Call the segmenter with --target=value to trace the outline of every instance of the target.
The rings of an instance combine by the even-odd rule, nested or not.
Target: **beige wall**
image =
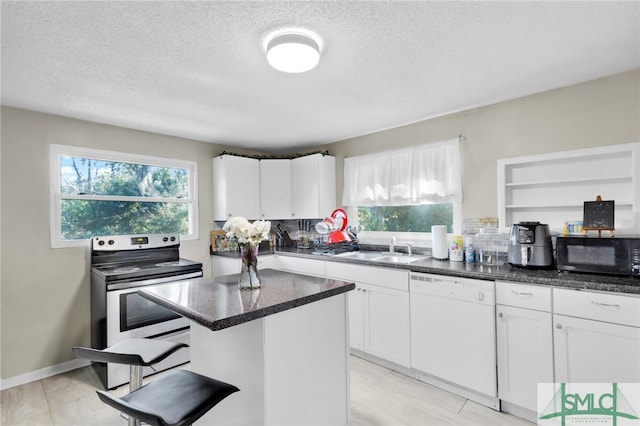
[[[49,245],[49,144],[63,144],[189,160],[198,161],[199,215],[199,240],[181,242],[181,256],[203,262],[206,275],[210,275],[209,234],[212,222],[212,186],[211,159],[222,150],[222,146],[98,124],[18,109],[2,107],[2,182],[2,267],[1,278],[2,303],[1,316],[1,353],[3,379],[73,360],[72,345],[90,345],[89,317],[90,313],[89,266],[89,248],[85,247],[51,249]]]
[[[510,101],[432,119],[401,127],[323,146],[336,156],[338,205],[341,205],[343,180],[343,157],[455,138],[461,133],[465,138],[462,144],[463,170],[463,217],[498,217],[497,206],[496,160],[502,158],[640,141],[640,69],[618,75]]]
[[[223,151],[222,146],[92,123],[2,106],[0,231],[1,263],[1,377],[5,379],[72,360],[71,346],[75,344],[88,345],[90,341],[89,320],[89,248],[49,249],[48,163],[49,143],[64,144],[198,161],[199,184],[199,240],[182,242],[181,253],[184,257],[202,261],[209,275],[208,234],[212,218],[211,158]],[[463,213],[464,217],[497,216],[496,183],[496,158],[639,141],[640,137],[640,69],[630,72],[525,98],[459,113],[323,146],[337,157],[337,192],[340,205],[343,179],[343,157],[452,138],[463,133],[464,194]]]

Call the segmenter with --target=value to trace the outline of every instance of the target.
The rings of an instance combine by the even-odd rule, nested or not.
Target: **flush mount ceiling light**
[[[320,50],[319,45],[312,37],[299,33],[290,32],[275,35],[268,41],[266,49],[267,59],[271,66],[280,71],[290,73],[300,73],[308,71],[312,69],[318,64],[320,56]]]

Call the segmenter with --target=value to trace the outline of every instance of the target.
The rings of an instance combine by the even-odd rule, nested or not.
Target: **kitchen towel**
[[[432,257],[434,258],[443,260],[448,258],[448,247],[447,230],[447,226],[443,225],[436,225],[431,227],[432,239]]]

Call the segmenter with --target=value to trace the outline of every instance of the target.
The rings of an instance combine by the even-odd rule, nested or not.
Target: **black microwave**
[[[628,237],[607,237],[569,236],[558,236],[556,243],[557,266],[558,270],[565,271],[593,273],[630,276],[640,277],[640,236]]]

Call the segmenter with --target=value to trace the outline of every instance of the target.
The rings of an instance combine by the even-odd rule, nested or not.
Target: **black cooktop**
[[[180,258],[176,260],[166,260],[146,262],[139,262],[141,261],[100,264],[92,265],[92,272],[106,281],[111,282],[124,280],[143,279],[151,279],[151,278],[196,272],[202,270],[202,263]]]

